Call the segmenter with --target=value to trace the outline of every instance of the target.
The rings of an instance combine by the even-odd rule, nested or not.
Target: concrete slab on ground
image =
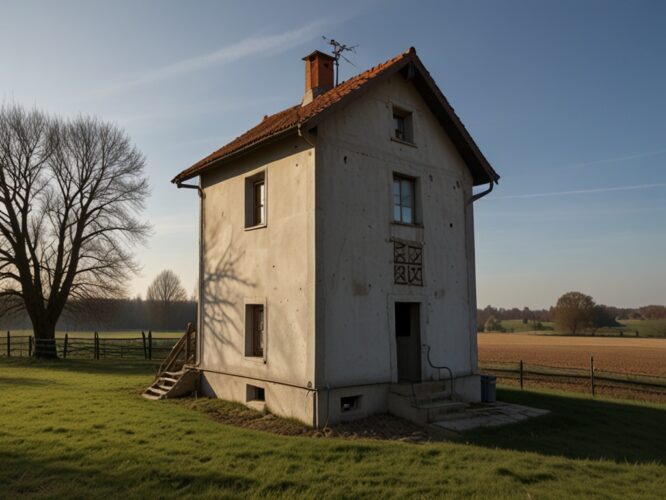
[[[465,410],[449,416],[431,424],[444,429],[456,432],[461,432],[482,427],[495,427],[520,422],[532,418],[548,414],[550,410],[539,409],[521,405],[500,402],[492,404],[487,404],[471,407]]]

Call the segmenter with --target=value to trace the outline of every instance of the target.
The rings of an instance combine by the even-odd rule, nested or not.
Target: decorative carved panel
[[[402,284],[418,286],[423,286],[423,247],[416,243],[407,243],[394,241],[394,282],[397,284]]]

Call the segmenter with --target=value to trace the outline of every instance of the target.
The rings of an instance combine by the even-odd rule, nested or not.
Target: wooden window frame
[[[415,140],[413,112],[394,106],[393,105],[392,114],[392,127],[391,140],[411,146],[415,146]],[[400,122],[402,127],[396,127],[396,121]]]
[[[252,300],[245,303],[245,357],[266,362],[267,346],[267,326],[266,303],[259,300]]]
[[[408,176],[402,174],[394,173],[392,177],[391,191],[392,199],[392,218],[394,223],[409,225],[417,225],[416,208],[417,204],[416,201],[417,185],[416,178]],[[411,186],[411,202],[409,207],[403,204],[403,182],[408,182]],[[409,208],[411,211],[411,221],[406,221],[403,212],[405,208]],[[399,205],[396,205],[395,192],[396,181],[398,183],[399,189],[398,198],[399,196]],[[400,207],[400,218],[397,220],[395,211],[398,206]]]
[[[266,224],[266,208],[265,204],[266,196],[266,189],[265,178],[262,178],[253,182],[252,189],[253,218],[252,220],[253,226],[261,226]]]
[[[245,208],[245,230],[250,230],[267,227],[267,203],[268,199],[267,186],[267,178],[266,171],[262,170],[246,177],[245,178],[245,198],[244,202]]]

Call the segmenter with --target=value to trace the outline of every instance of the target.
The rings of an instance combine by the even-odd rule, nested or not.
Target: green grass
[[[2,358],[0,362],[0,451],[0,497],[156,498],[201,496],[211,498],[248,496],[321,497],[580,498],[661,498],[665,489],[666,436],[663,431],[666,420],[665,406],[603,400],[546,392],[499,391],[503,399],[551,409],[553,414],[527,423],[464,434],[458,441],[426,444],[281,436],[224,425],[179,403],[146,401],[138,394],[151,380],[154,364],[82,361],[48,362]]]
[[[124,331],[98,331],[100,338],[141,338],[141,330],[126,330]],[[91,339],[94,335],[94,331],[56,331],[56,338],[63,338],[67,332],[70,338],[80,338]],[[179,338],[186,332],[162,331],[152,331],[153,337],[166,338]],[[10,330],[10,336],[29,336],[33,335],[33,330]],[[0,341],[4,340],[7,330],[0,330]],[[148,335],[148,330],[144,330],[144,334]]]
[[[501,323],[504,328],[509,332],[513,331],[514,333],[533,332],[533,325],[531,321],[525,324],[519,319],[514,320],[502,320]],[[542,326],[550,328],[554,328],[554,324],[551,322],[542,322]],[[541,331],[540,333],[554,333],[551,331]]]
[[[610,329],[604,329],[600,330],[601,333],[605,333],[609,330],[618,336],[621,331],[626,336],[632,336],[637,329],[640,337],[666,337],[666,319],[657,319],[655,320],[620,320],[619,323],[623,326]]]
[[[639,337],[666,337],[666,319],[657,319],[655,320],[622,320],[618,321],[622,326],[610,328],[601,328],[595,332],[595,336],[620,336],[635,337],[635,332],[638,331]],[[532,333],[542,335],[567,335],[555,329],[554,323],[550,322],[542,322],[544,327],[553,328],[553,330],[534,331],[531,321],[525,324],[519,319],[514,320],[505,320],[501,321],[502,326],[509,332],[516,333]],[[585,332],[580,335],[591,335],[591,332]]]

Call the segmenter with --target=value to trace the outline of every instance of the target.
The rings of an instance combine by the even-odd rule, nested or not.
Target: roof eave
[[[194,166],[176,175],[170,182],[177,185],[193,178],[201,175],[209,170],[229,161],[231,161],[254,150],[264,146],[267,144],[281,139],[296,132],[298,125],[286,128],[277,133],[254,142],[240,148],[226,155],[214,159],[209,162],[195,168]],[[193,171],[188,173],[189,169]]]
[[[449,123],[436,113],[438,119],[445,130],[451,136],[451,131],[459,133],[459,137],[451,137],[456,144],[457,148],[472,171],[475,185],[485,184],[491,182],[497,183],[500,177],[487,160],[474,140],[464,125],[419,58],[415,54],[411,57],[417,70],[416,74],[422,78],[422,82],[433,95],[442,107]],[[416,85],[419,91],[423,96],[423,89]],[[463,140],[462,145],[457,141]]]

